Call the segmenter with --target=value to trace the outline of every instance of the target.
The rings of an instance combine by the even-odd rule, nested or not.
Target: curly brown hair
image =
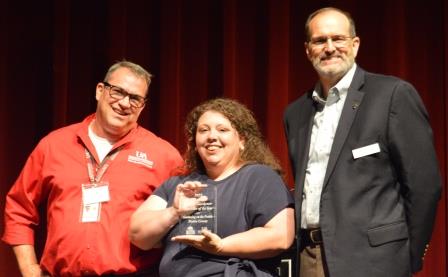
[[[258,125],[252,112],[244,105],[232,99],[221,98],[217,98],[204,102],[196,107],[188,114],[184,128],[187,142],[187,149],[184,154],[185,166],[184,174],[188,174],[195,171],[205,173],[205,167],[199,155],[196,150],[195,138],[197,129],[197,124],[200,117],[207,111],[215,111],[225,116],[230,122],[233,128],[235,128],[241,138],[245,140],[244,147],[241,153],[240,160],[244,163],[255,163],[267,165],[283,177],[283,171],[278,161],[265,142],[259,129]]]

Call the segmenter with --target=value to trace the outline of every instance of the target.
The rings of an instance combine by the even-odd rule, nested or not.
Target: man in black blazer
[[[423,257],[431,236],[437,205],[441,191],[441,181],[427,113],[417,92],[411,84],[397,78],[367,72],[356,65],[355,60],[360,44],[353,20],[348,13],[334,8],[323,8],[310,15],[306,24],[307,40],[305,44],[306,53],[319,76],[319,81],[314,88],[287,107],[284,117],[284,124],[295,181],[296,215],[300,271],[300,276],[360,277],[381,276],[404,277],[421,270]]]

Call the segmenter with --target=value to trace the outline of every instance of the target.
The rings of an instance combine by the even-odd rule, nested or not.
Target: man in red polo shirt
[[[181,156],[172,145],[137,124],[137,120],[146,103],[151,76],[146,70],[134,63],[123,61],[112,65],[106,75],[103,82],[99,82],[96,87],[97,111],[80,122],[54,131],[42,139],[29,157],[21,173],[6,198],[4,241],[12,246],[21,272],[23,276],[83,276],[116,275],[137,276],[144,271],[146,276],[153,276],[151,271],[157,272],[156,264],[160,257],[159,251],[143,251],[131,246],[127,235],[130,215],[175,169],[183,164]],[[34,249],[34,226],[39,224],[38,205],[47,199],[47,241],[39,264]]]

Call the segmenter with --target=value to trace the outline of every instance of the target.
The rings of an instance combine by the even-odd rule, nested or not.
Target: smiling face
[[[360,44],[360,39],[350,33],[350,23],[345,14],[332,10],[317,14],[309,23],[309,41],[305,43],[305,47],[307,56],[320,76],[322,82],[330,82],[330,85],[335,85],[349,70],[353,66]]]
[[[199,118],[197,125],[197,129],[195,137],[195,142],[198,154],[199,154],[209,176],[214,179],[221,179],[230,175],[241,167],[240,155],[240,151],[244,146],[244,140],[239,135],[236,129],[232,126],[230,121],[225,116],[218,112],[212,111],[205,111]]]
[[[144,107],[138,108],[131,107],[128,96],[120,100],[117,100],[111,97],[109,92],[110,88],[101,83],[97,83],[96,91],[97,107],[95,123],[92,126],[94,131],[98,136],[103,137],[112,142],[116,142],[121,138],[126,135],[129,131],[137,126],[137,121],[140,114]],[[148,85],[144,79],[135,75],[127,68],[121,67],[111,73],[107,81],[111,85],[119,87],[129,93],[137,95],[142,97],[146,97]]]

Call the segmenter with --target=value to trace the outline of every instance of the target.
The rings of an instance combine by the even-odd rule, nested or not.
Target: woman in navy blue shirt
[[[185,156],[186,167],[183,174],[169,179],[150,196],[132,216],[129,234],[132,243],[143,249],[149,249],[163,245],[165,249],[159,270],[162,277],[191,276],[276,276],[277,256],[290,247],[294,238],[294,222],[293,199],[281,177],[281,167],[272,153],[264,142],[253,114],[243,105],[231,99],[215,99],[206,102],[193,109],[188,116],[185,127],[188,147]],[[195,215],[203,203],[213,203],[212,214],[203,214],[215,226],[203,230],[198,234],[190,234],[183,225],[189,216]],[[215,193],[204,197],[197,197],[207,190]],[[201,216],[196,216],[195,221],[201,220]]]

